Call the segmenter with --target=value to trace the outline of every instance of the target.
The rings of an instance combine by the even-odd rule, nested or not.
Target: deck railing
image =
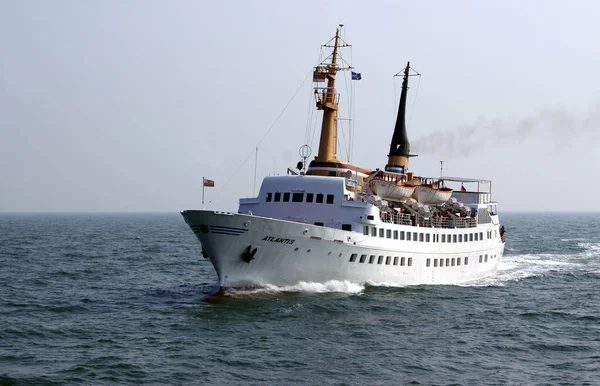
[[[424,227],[443,228],[467,228],[476,227],[477,223],[476,218],[472,217],[461,217],[451,218],[447,216],[442,216],[425,218],[421,216],[417,216],[417,221],[415,217],[408,213],[399,213],[395,212],[393,213],[381,212],[381,220],[386,223],[390,223],[402,225],[416,225]]]

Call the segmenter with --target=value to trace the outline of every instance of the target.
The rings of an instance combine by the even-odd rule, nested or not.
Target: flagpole
[[[203,176],[202,181],[202,207],[203,211],[205,208],[204,201],[205,203],[204,196],[205,185],[204,183],[205,179]]]
[[[257,165],[258,151],[258,147],[256,147],[255,158],[255,163],[254,178],[253,195],[253,197],[256,193],[255,192],[256,183]]]

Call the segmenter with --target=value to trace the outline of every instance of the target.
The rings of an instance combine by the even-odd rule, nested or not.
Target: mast
[[[324,162],[329,161],[336,160],[336,151],[337,131],[336,124],[338,108],[338,94],[336,93],[335,84],[337,70],[337,59],[339,43],[339,28],[337,28],[334,40],[334,44],[331,64],[324,68],[327,80],[327,87],[322,92],[314,91],[317,98],[317,108],[323,110],[323,118],[319,145],[319,149],[316,161]]]
[[[385,168],[386,171],[401,173],[405,173],[408,168],[408,158],[414,155],[410,155],[410,144],[408,140],[405,120],[406,108],[410,62],[408,62],[404,72],[402,87],[402,91],[400,99],[397,118],[388,156],[388,162]]]

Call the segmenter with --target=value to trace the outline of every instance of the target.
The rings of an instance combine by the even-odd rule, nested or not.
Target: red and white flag
[[[214,181],[209,179],[203,178],[203,186],[206,187],[214,187]]]

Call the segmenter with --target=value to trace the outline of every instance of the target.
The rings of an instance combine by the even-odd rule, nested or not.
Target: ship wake
[[[533,254],[505,255],[499,266],[498,271],[492,276],[468,283],[462,284],[466,286],[502,286],[528,278],[542,277],[554,274],[600,274],[600,243],[580,242],[577,247],[581,248],[581,252],[566,254]]]

